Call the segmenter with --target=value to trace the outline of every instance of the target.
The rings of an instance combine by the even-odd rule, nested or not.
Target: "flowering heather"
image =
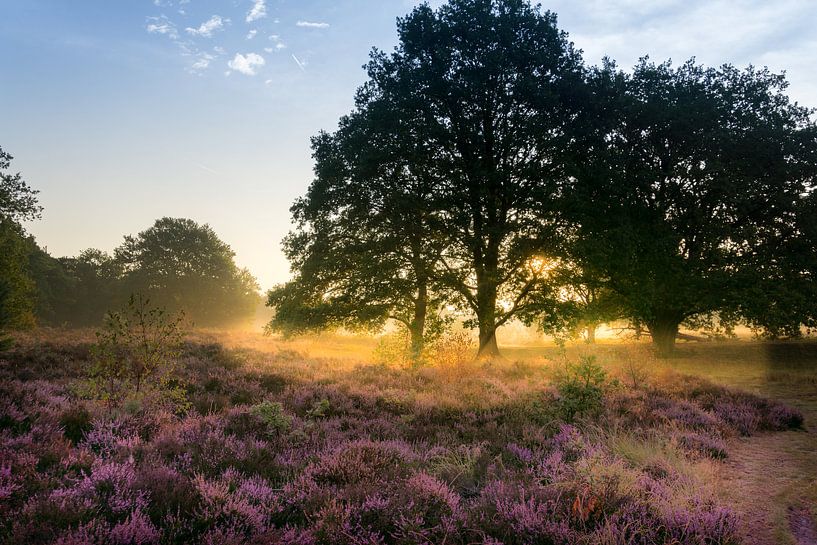
[[[241,545],[268,543],[296,545],[369,544],[639,544],[680,543],[724,545],[738,543],[737,516],[686,468],[728,456],[730,437],[801,426],[803,417],[796,410],[762,398],[689,379],[661,388],[607,390],[600,414],[567,425],[553,408],[557,395],[544,382],[538,383],[529,368],[515,379],[478,370],[441,385],[431,370],[363,366],[331,379],[313,380],[314,361],[297,366],[297,358],[271,359],[266,368],[241,364],[236,355],[218,348],[188,344],[180,361],[191,409],[185,414],[168,412],[162,404],[146,403],[113,411],[83,397],[82,365],[72,362],[52,371],[28,348],[0,362],[0,543],[132,545],[198,543]],[[653,453],[638,455],[639,442],[664,445],[683,460]],[[624,456],[607,431],[626,434],[636,454]],[[470,392],[460,403],[446,396],[459,387]],[[64,348],[60,353],[85,358],[88,350]],[[424,392],[441,391],[436,402]]]

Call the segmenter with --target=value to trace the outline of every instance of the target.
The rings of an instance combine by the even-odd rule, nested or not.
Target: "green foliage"
[[[544,12],[522,0],[495,2],[453,0],[435,11],[425,3],[397,23],[400,43],[393,54],[375,53],[369,65],[370,82],[362,96],[383,99],[403,125],[412,159],[435,184],[433,205],[446,239],[440,282],[455,294],[458,306],[472,315],[480,333],[479,350],[484,356],[496,353],[496,329],[519,314],[546,287],[544,279],[530,271],[530,259],[549,250],[556,230],[555,199],[565,178],[575,135],[576,98],[582,95],[582,58],[556,26],[556,15]]]
[[[420,352],[415,352],[408,331],[403,329],[381,336],[374,353],[375,361],[383,365],[400,367],[405,369],[418,367],[428,364],[450,369],[459,368],[466,364],[473,362],[476,350],[472,336],[468,331],[452,331],[447,328],[432,336],[427,336]]]
[[[316,178],[305,197],[296,201],[291,210],[298,228],[284,240],[284,250],[292,264],[294,280],[270,291],[267,304],[276,310],[268,329],[289,334],[339,327],[350,329],[379,329],[390,318],[408,329],[414,352],[418,354],[446,299],[444,292],[433,291],[436,272],[444,238],[435,227],[436,220],[430,212],[432,189],[428,178],[410,169],[403,140],[385,138],[383,124],[390,126],[397,121],[391,112],[378,104],[371,104],[342,119],[336,134],[319,134],[312,141]]]
[[[28,261],[30,253],[30,245],[21,226],[3,218],[0,222],[0,281],[3,285],[2,308],[5,323],[0,327],[11,328],[25,328],[34,324],[34,315],[36,299],[36,285],[30,275]]]
[[[181,325],[184,318],[180,315],[172,316],[164,309],[151,306],[150,301],[140,294],[131,296],[122,311],[109,313],[105,318],[104,325],[97,333],[97,342],[94,347],[91,367],[89,371],[91,389],[96,397],[105,401],[112,407],[120,406],[130,396],[141,397],[145,390],[158,394],[175,404],[184,400],[176,383],[176,364],[183,335]]]
[[[474,339],[470,332],[462,330],[457,331],[449,331],[439,337],[429,346],[426,357],[426,360],[441,368],[455,369],[460,368],[473,362],[476,354],[477,347],[475,346]]]
[[[35,296],[34,312],[38,323],[42,323],[54,325],[62,325],[75,322],[72,315],[74,311],[84,306],[85,302],[78,298],[77,283],[61,260],[56,259],[39,247],[33,238],[28,238],[28,269],[34,284]]]
[[[37,197],[38,191],[31,189],[23,179],[20,173],[12,174],[9,170],[13,157],[0,147],[0,219],[16,223],[26,220],[33,220],[39,218],[42,209],[38,204]]]
[[[331,409],[331,405],[328,399],[322,399],[319,401],[315,402],[311,408],[306,411],[306,417],[310,419],[315,419],[324,418],[329,413]]]
[[[86,433],[91,430],[93,426],[91,415],[82,403],[71,406],[60,414],[59,420],[59,424],[66,438],[76,445],[81,441]]]
[[[817,330],[817,250],[817,190],[811,190],[798,198],[793,223],[780,230],[778,244],[759,249],[753,263],[759,273],[755,283],[746,288],[747,296],[741,299],[738,314],[745,318],[760,336],[768,338],[799,338],[804,330],[813,333]]]
[[[399,367],[400,368],[409,368],[422,363],[422,358],[412,358],[410,340],[407,330],[399,329],[399,330],[382,335],[379,339],[373,355],[376,362],[383,365]]]
[[[0,148],[0,349],[7,348],[11,341],[2,333],[10,329],[29,326],[34,323],[34,312],[36,297],[35,285],[31,277],[28,260],[30,253],[31,244],[20,222],[24,220],[33,220],[39,217],[42,208],[37,204],[37,191],[30,188],[22,178],[20,173],[12,174],[9,170],[13,157]]]
[[[548,242],[553,226],[552,202],[565,168],[564,151],[570,143],[571,99],[581,81],[581,58],[556,27],[554,15],[542,12],[521,0],[496,3],[457,0],[434,11],[427,5],[419,6],[398,23],[399,44],[393,54],[375,51],[367,68],[369,79],[356,94],[356,111],[341,119],[337,133],[313,138],[316,178],[305,198],[298,200],[291,210],[299,229],[284,241],[294,272],[293,282],[270,292],[269,303],[277,311],[271,329],[282,331],[357,324],[378,327],[389,317],[405,323],[411,333],[414,354],[421,354],[426,317],[433,315],[432,308],[448,301],[473,314],[480,329],[480,350],[491,352],[495,347],[495,329],[516,316],[542,287],[541,279],[531,275],[525,264]],[[502,299],[515,302],[510,308],[501,306]]]
[[[70,289],[69,297],[53,297],[57,301],[51,304],[55,314],[47,322],[58,324],[67,323],[76,326],[86,326],[100,324],[109,309],[121,306],[127,299],[128,294],[124,293],[122,264],[111,255],[98,249],[89,248],[75,257],[60,258],[58,261],[69,281],[67,285]]]
[[[277,435],[288,432],[291,427],[292,418],[284,412],[282,404],[278,402],[268,401],[264,401],[255,405],[251,408],[251,412],[261,420],[267,427],[268,433],[272,435]]]
[[[190,219],[163,218],[156,221],[153,226],[135,236],[127,236],[124,243],[116,250],[116,261],[124,270],[122,286],[127,293],[142,293],[165,306],[170,312],[182,312],[197,325],[222,325],[252,317],[260,300],[257,282],[247,270],[238,268],[234,261],[234,253],[227,244],[221,241],[210,226],[198,224]],[[93,256],[101,258],[99,267],[104,274],[107,264],[103,256]]]
[[[588,267],[583,267],[567,259],[555,258],[544,264],[546,278],[550,291],[542,290],[538,298],[520,311],[520,319],[528,325],[537,324],[545,334],[553,336],[557,343],[562,344],[571,339],[584,338],[585,342],[591,344],[595,342],[595,332],[599,325],[613,321],[621,317],[624,311],[617,295],[606,284],[597,272]]]
[[[0,353],[10,348],[14,341],[3,332],[8,326],[12,319],[12,314],[9,308],[8,302],[11,292],[7,279],[0,279]]]
[[[813,293],[813,277],[806,262],[815,254],[797,217],[805,212],[799,209],[817,174],[817,126],[810,118],[809,110],[789,101],[784,76],[752,68],[740,70],[727,65],[717,69],[703,67],[691,61],[677,67],[643,59],[630,75],[619,71],[611,62],[591,72],[588,79],[595,101],[587,111],[588,136],[586,161],[570,184],[564,209],[578,230],[570,251],[579,262],[590,264],[608,288],[618,296],[628,317],[645,324],[661,354],[671,353],[680,323],[710,314],[747,319],[772,331],[796,331],[812,312],[802,293]]]
[[[555,384],[559,395],[559,407],[563,417],[567,421],[572,421],[578,416],[593,416],[601,410],[605,391],[608,385],[607,380],[607,374],[603,367],[596,363],[596,356],[582,356],[578,363],[565,362],[565,368],[557,375]]]
[[[182,219],[163,218],[135,237],[125,237],[125,241],[112,255],[96,249],[87,249],[78,256],[54,259],[29,238],[20,242],[24,247],[19,259],[30,276],[30,292],[24,299],[41,322],[54,325],[87,326],[100,324],[108,309],[124,305],[131,293],[142,293],[171,312],[183,312],[198,325],[229,325],[252,317],[261,301],[256,281],[247,270],[236,267],[232,250],[220,240],[209,226]],[[4,240],[0,233],[0,246]]]

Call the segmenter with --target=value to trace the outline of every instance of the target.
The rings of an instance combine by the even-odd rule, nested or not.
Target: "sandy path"
[[[807,430],[801,431],[771,433],[735,440],[730,447],[722,478],[721,490],[724,496],[741,514],[742,531],[746,545],[774,545],[778,544],[817,545],[817,529],[807,511],[817,499],[817,429],[813,412],[807,415]]]

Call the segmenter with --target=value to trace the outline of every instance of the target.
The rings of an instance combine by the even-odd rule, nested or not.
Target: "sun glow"
[[[532,277],[539,278],[547,278],[559,265],[561,260],[548,258],[544,256],[532,256],[527,261],[525,265],[525,269]]]

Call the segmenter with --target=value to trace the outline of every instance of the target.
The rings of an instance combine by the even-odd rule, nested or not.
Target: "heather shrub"
[[[489,451],[483,443],[474,445],[460,445],[452,449],[446,449],[431,455],[428,462],[428,469],[431,474],[445,482],[463,497],[470,497],[477,494],[484,478],[488,463],[491,458]]]
[[[694,403],[683,399],[679,400],[666,397],[656,392],[652,392],[648,399],[652,413],[658,416],[663,417],[677,426],[690,429],[703,430],[716,430],[722,427],[722,422],[715,414],[705,411],[698,405]]]
[[[725,443],[720,438],[704,432],[683,433],[678,439],[680,446],[689,452],[696,455],[716,459],[725,459],[728,455]]]
[[[395,541],[399,543],[444,543],[456,539],[460,536],[465,520],[465,513],[461,506],[460,496],[449,488],[445,483],[425,473],[418,473],[408,479],[397,495],[392,511],[397,514],[394,535]]]
[[[187,518],[193,515],[199,507],[200,499],[198,493],[191,480],[173,467],[160,463],[146,463],[141,465],[137,473],[135,485],[139,490],[145,491],[150,500],[145,512],[155,524],[160,524],[170,516],[175,516]]]
[[[407,473],[410,464],[416,460],[416,456],[408,445],[398,442],[380,442],[361,440],[341,446],[329,455],[322,456],[320,460],[305,470],[314,482],[320,485],[347,485],[378,478],[393,478]]]
[[[471,524],[481,529],[487,537],[493,538],[506,545],[527,545],[531,543],[577,543],[580,535],[574,531],[559,512],[559,504],[560,494],[556,490],[539,486],[535,483],[524,483],[506,479],[489,482],[482,490],[475,503],[471,516]]]
[[[778,403],[685,377],[633,388],[615,387],[592,358],[572,365],[549,386],[547,366],[506,369],[467,362],[454,374],[433,365],[412,369],[313,361],[304,363],[187,343],[175,370],[193,402],[206,410],[181,413],[168,407],[150,386],[109,412],[98,400],[78,400],[77,380],[19,380],[0,358],[0,543],[53,544],[162,543],[335,545],[354,543],[389,545],[486,543],[491,544],[736,544],[737,515],[715,501],[710,486],[731,435],[796,427],[802,423],[801,413]],[[14,350],[28,354],[24,344]]]
[[[802,427],[804,422],[804,418],[802,413],[796,409],[785,405],[775,404],[765,413],[765,422],[767,423],[768,429],[775,430],[797,429]]]
[[[80,443],[86,433],[92,429],[91,415],[84,405],[75,403],[61,413],[59,419],[59,424],[63,430],[64,435],[74,444]]]

